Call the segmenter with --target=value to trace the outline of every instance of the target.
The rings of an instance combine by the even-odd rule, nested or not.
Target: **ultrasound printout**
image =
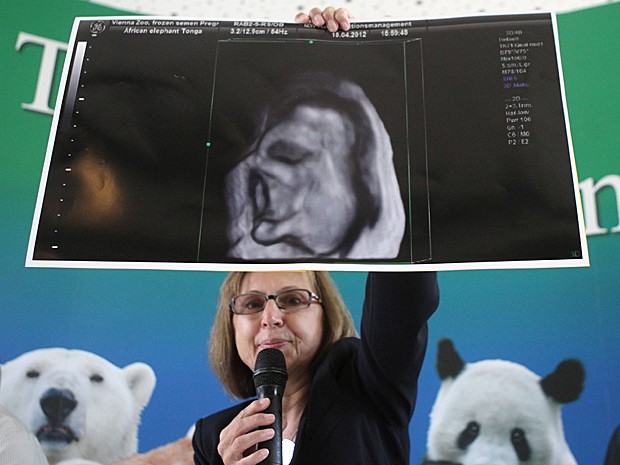
[[[347,33],[279,22],[137,17],[76,18],[50,138],[28,251],[27,266],[223,270],[240,269],[419,270],[588,266],[588,255],[565,105],[554,15],[541,13],[427,20],[354,23]]]

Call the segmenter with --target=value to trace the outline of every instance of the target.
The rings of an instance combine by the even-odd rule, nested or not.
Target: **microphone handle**
[[[270,406],[263,412],[274,414],[275,420],[272,425],[261,427],[261,429],[272,428],[276,431],[273,438],[267,441],[258,444],[258,448],[266,448],[270,451],[267,458],[259,463],[259,465],[283,465],[282,442],[282,395],[284,390],[284,386],[272,385],[262,385],[257,388],[257,394],[258,398],[270,397]]]

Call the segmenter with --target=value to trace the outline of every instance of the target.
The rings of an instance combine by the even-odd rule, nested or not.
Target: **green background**
[[[24,267],[26,252],[52,116],[22,109],[33,100],[43,51],[40,45],[27,44],[15,49],[20,31],[67,43],[74,16],[117,15],[121,12],[75,0],[55,2],[36,0],[5,5],[0,21],[1,118],[0,189],[0,361],[4,362],[34,348],[58,346],[90,350],[121,366],[140,360],[152,365],[159,380],[140,427],[140,450],[146,451],[181,437],[196,419],[231,403],[207,367],[205,345],[222,273],[118,270],[35,269]],[[412,425],[412,464],[424,454],[429,412],[440,384],[433,367],[437,339],[450,336],[467,362],[496,357],[521,363],[542,376],[552,371],[562,358],[577,357],[586,365],[586,386],[581,398],[563,408],[564,429],[569,445],[580,464],[602,464],[611,432],[620,422],[619,325],[620,261],[618,232],[589,237],[591,268],[578,269],[440,272],[441,307],[432,320],[428,356],[420,383],[420,397]],[[620,3],[558,15],[565,85],[579,180],[619,175],[620,93],[618,89]],[[333,273],[358,322],[364,273]],[[600,225],[608,230],[618,225],[618,192],[606,187],[597,196]],[[51,107],[57,91],[64,53],[57,60]]]

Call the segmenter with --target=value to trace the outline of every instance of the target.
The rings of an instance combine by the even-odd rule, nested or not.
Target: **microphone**
[[[267,348],[258,353],[253,374],[253,379],[258,398],[264,398],[266,397],[270,399],[270,406],[263,412],[274,414],[275,420],[273,424],[262,428],[272,428],[276,431],[273,438],[269,440],[258,444],[258,448],[266,448],[270,451],[266,459],[259,463],[262,465],[283,465],[282,450],[282,397],[288,376],[284,356],[280,350],[272,348]]]

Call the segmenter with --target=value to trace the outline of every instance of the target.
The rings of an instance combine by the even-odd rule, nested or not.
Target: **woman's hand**
[[[308,14],[301,12],[296,15],[295,21],[301,24],[309,24],[311,23],[318,27],[321,27],[325,25],[330,32],[335,32],[340,28],[346,31],[350,29],[350,21],[353,17],[351,13],[345,8],[340,8],[336,9],[332,7],[327,7],[322,12],[320,8],[316,7],[311,9]]]
[[[257,428],[270,425],[276,420],[273,414],[262,413],[269,405],[270,401],[267,397],[253,401],[234,418],[229,425],[221,431],[219,444],[217,449],[225,465],[256,465],[268,456],[268,449],[256,449],[258,443],[272,439],[275,433],[273,428],[257,429]]]

